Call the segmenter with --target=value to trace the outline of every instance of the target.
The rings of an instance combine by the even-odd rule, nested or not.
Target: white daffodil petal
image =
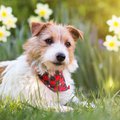
[[[109,29],[110,33],[112,30],[115,34],[120,32],[120,17],[112,16],[112,19],[108,20],[107,23],[109,27]]]
[[[114,36],[107,35],[106,37],[106,41],[102,44],[107,48],[107,50],[111,51],[115,51],[116,53],[119,49],[120,43],[117,38],[118,37]]]
[[[7,37],[10,36],[10,32],[6,30],[7,29],[3,26],[1,27],[0,28],[0,41],[6,42],[7,41]]]
[[[5,20],[4,19],[3,23],[6,27],[8,29],[15,28],[16,26],[17,18],[12,15],[10,16]]]
[[[7,19],[8,17],[12,15],[12,8],[10,7],[6,7],[2,5],[0,8],[0,20],[3,21]]]
[[[37,6],[36,10],[35,8],[35,13],[40,17],[46,19],[47,21],[52,13],[52,11],[49,7],[48,4],[44,4],[38,3]]]

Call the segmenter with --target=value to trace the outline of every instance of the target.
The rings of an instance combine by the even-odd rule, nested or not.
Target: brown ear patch
[[[51,22],[46,22],[48,23],[40,22],[32,22],[31,27],[32,36],[37,36],[41,31],[42,30],[48,26],[49,25],[54,24]]]
[[[34,36],[38,35],[44,26],[45,24],[41,22],[42,23],[38,22],[32,22],[31,27],[32,36]]]
[[[66,27],[71,34],[74,40],[77,41],[77,39],[80,39],[78,38],[83,39],[83,32],[78,29],[77,29],[72,26],[68,26]]]

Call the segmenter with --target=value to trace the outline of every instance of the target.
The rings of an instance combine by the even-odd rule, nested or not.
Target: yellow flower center
[[[114,47],[115,46],[115,42],[111,41],[109,44],[110,47]]]
[[[118,27],[119,25],[120,24],[116,21],[113,23],[115,27]]]
[[[3,37],[4,35],[4,34],[1,30],[0,32],[0,37]]]
[[[2,17],[6,17],[7,15],[6,11],[3,11],[2,13]]]
[[[41,17],[45,16],[47,12],[45,11],[47,10],[40,10],[39,14]]]

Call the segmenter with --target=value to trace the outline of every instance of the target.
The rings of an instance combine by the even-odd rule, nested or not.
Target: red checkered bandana
[[[65,80],[63,76],[63,73],[58,71],[56,71],[54,75],[55,76],[49,76],[49,74],[47,72],[42,75],[38,74],[40,75],[38,75],[40,79],[48,88],[54,92],[60,92],[65,91],[71,88],[69,87],[71,86],[67,86],[65,82]]]

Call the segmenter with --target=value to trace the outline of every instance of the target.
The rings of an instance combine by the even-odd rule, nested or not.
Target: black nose
[[[58,53],[56,56],[58,62],[63,62],[65,59],[65,54],[61,53]]]

